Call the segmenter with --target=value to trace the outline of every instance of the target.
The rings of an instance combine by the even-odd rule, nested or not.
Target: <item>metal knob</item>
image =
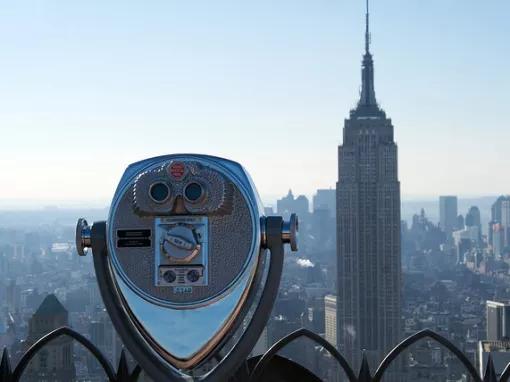
[[[282,242],[290,244],[291,250],[294,252],[298,250],[297,239],[297,234],[299,226],[298,219],[297,215],[293,213],[290,217],[289,221],[283,221],[282,230]]]
[[[80,218],[77,223],[76,230],[75,241],[76,239],[76,248],[79,256],[84,256],[87,254],[88,250],[91,246],[91,226],[89,226],[87,222],[84,218]]]

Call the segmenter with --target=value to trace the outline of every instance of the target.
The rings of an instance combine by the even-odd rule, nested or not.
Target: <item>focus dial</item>
[[[179,225],[169,228],[163,237],[161,243],[161,250],[168,258],[171,263],[176,264],[188,264],[200,253],[201,247],[196,233],[193,227],[184,225]]]

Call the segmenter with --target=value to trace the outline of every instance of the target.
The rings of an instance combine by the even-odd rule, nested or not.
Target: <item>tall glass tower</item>
[[[337,346],[356,369],[360,367],[362,350],[366,353],[372,370],[388,351],[397,344],[401,336],[401,256],[400,229],[400,184],[398,179],[397,146],[394,141],[393,124],[376,102],[373,59],[370,50],[369,15],[367,2],[365,48],[362,64],[362,85],[360,99],[355,109],[351,110],[349,118],[345,120],[343,132],[343,144],[338,147],[337,222]]]

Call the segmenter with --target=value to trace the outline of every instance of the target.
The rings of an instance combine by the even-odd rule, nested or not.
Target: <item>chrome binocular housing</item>
[[[297,250],[297,217],[292,215],[290,221],[284,222],[281,217],[263,217],[263,207],[252,180],[242,166],[230,160],[205,155],[184,154],[157,157],[134,163],[125,170],[115,193],[106,222],[96,222],[90,227],[85,219],[79,219],[76,230],[76,247],[79,255],[84,255],[92,248],[96,275],[104,303],[116,329],[128,349],[146,372],[155,380],[225,380],[248,356],[266,324],[278,289],[283,260],[283,245],[289,243],[293,251]]]

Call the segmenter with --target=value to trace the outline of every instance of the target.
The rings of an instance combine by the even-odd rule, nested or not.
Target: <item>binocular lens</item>
[[[202,196],[203,191],[201,185],[197,183],[191,183],[186,186],[185,191],[185,196],[189,201],[194,202],[200,199]]]
[[[162,182],[159,182],[154,184],[150,187],[150,195],[153,200],[158,203],[161,203],[165,201],[168,197],[170,193],[169,186]]]

